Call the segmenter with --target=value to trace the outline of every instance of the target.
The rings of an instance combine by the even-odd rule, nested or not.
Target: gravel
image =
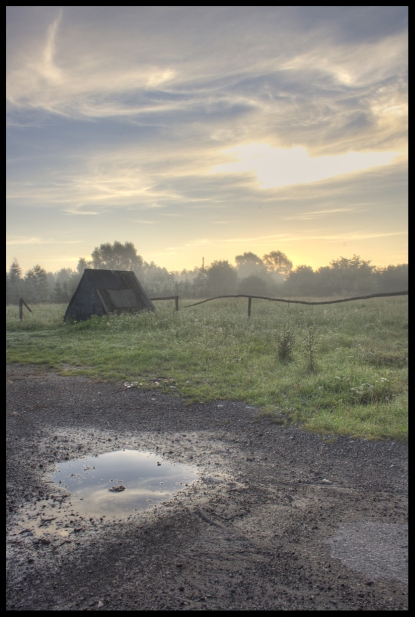
[[[223,401],[186,406],[180,398],[112,382],[65,376],[42,367],[7,365],[7,610],[274,610],[407,610],[407,444],[389,441],[373,441],[312,434],[297,427],[271,422],[243,402]],[[172,498],[126,518],[109,521],[79,515],[75,496],[50,480],[58,462],[95,455],[125,448],[157,452],[167,460],[194,465],[201,477]]]

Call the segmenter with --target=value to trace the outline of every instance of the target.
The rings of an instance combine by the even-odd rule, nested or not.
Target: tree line
[[[408,290],[408,264],[400,264],[379,268],[355,255],[351,259],[341,257],[315,270],[310,266],[302,265],[293,268],[293,264],[282,251],[273,251],[261,257],[249,251],[235,257],[235,266],[226,260],[215,261],[207,267],[196,267],[192,270],[170,271],[153,263],[148,263],[138,254],[133,242],[120,243],[115,240],[114,244],[104,243],[94,249],[89,260],[80,257],[76,270],[64,268],[54,273],[48,272],[38,264],[24,274],[16,257],[6,273],[6,304],[17,304],[21,296],[29,303],[68,303],[80,280],[85,268],[124,270],[134,271],[150,297],[173,295],[189,298],[205,298],[218,295],[247,294],[280,297],[319,297],[357,295]]]

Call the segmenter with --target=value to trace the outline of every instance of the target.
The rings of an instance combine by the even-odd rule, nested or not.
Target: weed
[[[316,359],[316,339],[314,329],[310,326],[304,339],[304,354],[307,364],[306,368],[307,372],[312,373],[316,372],[317,368]]]
[[[280,361],[287,362],[293,360],[293,350],[295,339],[295,335],[292,329],[288,326],[284,325],[282,332],[277,334],[277,347],[278,357]]]

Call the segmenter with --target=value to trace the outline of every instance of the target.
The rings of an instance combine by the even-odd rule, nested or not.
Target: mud
[[[205,609],[356,610],[407,610],[407,446],[401,443],[318,436],[297,428],[261,418],[256,409],[241,402],[224,401],[186,406],[180,398],[81,377],[64,377],[42,367],[7,366],[7,609],[12,610],[110,610]],[[163,460],[191,465],[198,470],[198,479],[163,501],[121,519],[102,515],[86,516],[78,497],[51,480],[60,462],[124,449],[156,452]]]

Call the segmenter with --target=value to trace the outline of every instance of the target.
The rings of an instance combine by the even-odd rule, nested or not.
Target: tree
[[[47,271],[38,264],[31,269],[27,271],[24,278],[25,282],[25,293],[28,301],[35,303],[47,302],[48,298],[49,285]]]
[[[256,275],[252,275],[245,278],[239,280],[237,290],[238,294],[250,295],[250,294],[254,295],[263,296],[267,294],[268,290],[267,284],[264,279]]]
[[[6,303],[17,304],[22,294],[22,271],[20,265],[15,257],[9,269],[8,275],[6,272]]]
[[[372,262],[363,260],[355,253],[351,259],[341,257],[330,262],[332,290],[333,293],[371,293],[376,291],[376,278],[373,274],[375,267],[369,264]]]
[[[9,279],[11,284],[16,283],[21,281],[22,277],[22,270],[16,258],[15,257],[10,267],[9,274]]]
[[[59,280],[57,280],[54,288],[53,295],[53,301],[58,304],[64,303],[66,302],[66,298],[61,284]]]
[[[293,266],[292,262],[288,259],[286,255],[280,251],[271,251],[270,253],[263,256],[263,262],[267,268],[269,273],[278,273],[285,277],[287,277],[291,271]]]
[[[267,270],[261,258],[251,252],[245,252],[244,254],[235,257],[235,261],[237,265],[238,275],[241,278],[246,278],[252,276],[266,278],[267,274]]]
[[[144,263],[142,257],[138,255],[133,243],[126,241],[124,245],[117,241],[116,240],[112,246],[111,243],[101,244],[100,247],[96,247],[91,255],[94,268],[107,269],[136,271],[142,269]]]
[[[397,291],[404,291],[408,290],[408,264],[400,264],[395,266],[391,265],[385,268],[380,268],[375,270],[375,275],[378,282],[378,290],[385,293]]]
[[[310,296],[314,294],[314,280],[315,274],[313,270],[310,266],[300,265],[290,272],[284,285],[284,292],[286,295],[301,296]]]
[[[93,268],[93,262],[91,261],[87,261],[85,258],[81,257],[78,262],[77,266],[77,270],[78,274],[82,276],[83,273],[86,268]]]
[[[205,268],[194,268],[195,275],[192,282],[192,290],[191,292],[193,297],[200,298],[205,297],[209,295],[208,288],[208,281],[209,279],[207,271]]]
[[[237,272],[235,268],[227,261],[214,261],[207,270],[207,274],[208,280],[207,279],[209,293],[217,295],[230,295],[234,293],[237,282]]]
[[[165,268],[158,267],[154,262],[149,263],[151,264],[145,263],[140,277],[142,283],[147,293],[151,296],[157,296],[170,295],[174,293],[174,274]]]

